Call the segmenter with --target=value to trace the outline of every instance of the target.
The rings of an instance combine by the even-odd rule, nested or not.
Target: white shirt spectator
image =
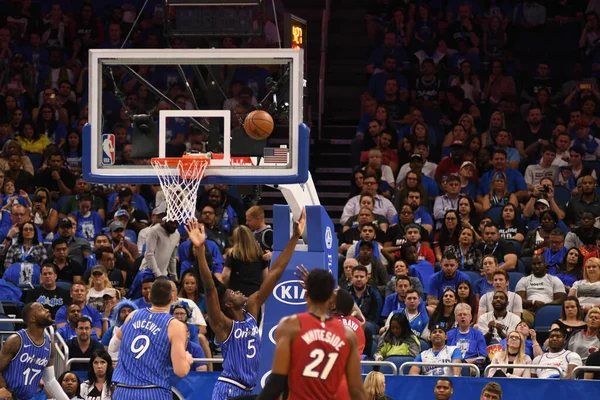
[[[437,167],[437,164],[429,161],[426,161],[421,170],[422,174],[431,178],[435,180],[435,171]],[[405,163],[400,169],[396,181],[397,187],[401,181],[405,179],[407,174],[410,170],[410,163]]]
[[[383,215],[387,220],[392,225],[394,217],[398,214],[390,200],[380,195],[376,195],[374,201],[374,206],[373,213]],[[345,206],[340,220],[340,224],[344,224],[349,218],[358,214],[360,210],[360,195],[357,195],[348,200]]]
[[[583,363],[585,363],[588,357],[594,352],[598,351],[600,348],[600,339],[597,335],[587,336],[584,332],[584,330],[579,330],[570,335],[566,345],[567,349],[576,353],[581,357]]]
[[[576,295],[579,301],[581,306],[589,306],[593,307],[600,302],[600,281],[594,282],[594,283],[583,280],[579,280],[574,283],[572,287],[576,292]]]
[[[355,259],[357,258],[356,253],[356,246],[359,242],[355,242],[347,251],[346,255],[346,259],[351,259],[349,258]],[[383,246],[381,244],[378,246],[379,250],[379,254],[378,258],[384,266],[388,266],[388,261],[383,255],[381,250]],[[371,273],[370,269],[368,272]]]
[[[437,354],[431,349],[421,352],[414,360],[418,362],[431,363],[451,363],[453,360],[462,359],[462,354],[457,346],[444,346]],[[454,376],[452,367],[433,367],[421,366],[421,374],[431,376]]]
[[[560,368],[563,372],[563,375],[567,373],[569,365],[582,366],[582,362],[581,358],[578,354],[568,350],[562,350],[561,352],[555,353],[545,353],[537,357],[533,360],[532,365],[549,366],[555,366]],[[545,378],[556,377],[557,371],[553,369],[546,369],[541,368],[533,370],[538,378]]]
[[[504,318],[496,318],[493,311],[492,312],[488,312],[480,316],[476,327],[485,335],[490,331],[488,326],[491,321],[494,321],[499,324],[506,326],[508,328],[504,331],[508,334],[508,332],[515,330],[516,326],[521,322],[521,318],[517,316],[511,312],[507,312]],[[492,341],[498,343],[503,339],[499,336],[497,329],[495,329],[493,334]]]
[[[437,229],[441,228],[442,221],[444,217],[447,210],[458,210],[458,203],[461,197],[457,196],[452,199],[447,196],[449,195],[443,195],[436,198],[433,209],[433,216],[437,223]]]
[[[526,169],[524,176],[525,182],[529,185],[535,186],[539,185],[543,178],[547,178],[552,179],[554,183],[557,181],[559,168],[553,164],[549,167],[543,167],[539,164],[534,165],[529,165]]]
[[[546,304],[551,303],[554,299],[554,293],[565,293],[565,289],[564,285],[560,279],[554,276],[547,274],[540,278],[537,278],[532,274],[520,279],[515,289],[516,292],[525,291],[527,300],[534,301],[540,301]]]
[[[394,186],[395,181],[394,180],[394,176],[390,166],[386,165],[381,165],[382,178],[381,179],[386,182],[393,188]],[[367,167],[363,167],[363,172],[364,170]]]
[[[522,298],[514,292],[509,291],[507,292],[508,298],[507,311],[519,316],[520,318],[523,310],[522,305]],[[480,298],[479,303],[479,314],[484,314],[493,311],[493,307],[492,303],[494,292],[494,290],[485,294]]]

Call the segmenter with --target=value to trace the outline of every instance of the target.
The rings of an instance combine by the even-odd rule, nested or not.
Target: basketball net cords
[[[185,223],[189,220],[195,218],[197,195],[199,187],[205,171],[209,163],[208,160],[201,160],[190,160],[187,169],[183,160],[179,160],[176,168],[168,166],[167,162],[163,160],[157,161],[153,161],[152,164],[159,179],[161,187],[165,195],[167,208],[167,214],[164,221],[176,221],[180,223]]]

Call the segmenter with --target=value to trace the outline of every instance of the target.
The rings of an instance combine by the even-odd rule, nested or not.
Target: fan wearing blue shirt
[[[103,222],[102,216],[97,212],[92,210],[93,198],[92,194],[88,193],[83,193],[80,197],[78,210],[70,214],[74,216],[77,220],[77,233],[89,241],[92,242],[97,235],[102,232]]]
[[[83,283],[75,283],[71,286],[70,293],[73,304],[79,305],[82,315],[88,317],[92,322],[92,326],[97,335],[101,335],[102,325],[102,318],[99,312],[94,308],[86,304],[88,289]],[[67,324],[68,306],[63,306],[58,309],[55,318],[55,322],[57,330]]]
[[[405,301],[408,290],[413,288],[407,275],[398,275],[396,279],[395,293],[391,294],[385,298],[385,300],[381,315],[383,325],[391,313],[402,312],[407,308]],[[419,312],[427,314],[426,307],[421,303],[419,303]]]
[[[68,323],[62,326],[56,330],[56,333],[59,333],[65,342],[77,337],[76,329],[77,323],[82,316],[82,310],[78,304],[73,303],[67,307],[67,317]],[[95,329],[92,329],[90,337],[96,340],[100,340]]]
[[[384,333],[388,328],[392,317],[395,313],[402,312],[406,317],[409,323],[410,328],[417,337],[420,337],[429,322],[429,317],[423,303],[421,302],[419,294],[417,290],[411,288],[406,291],[405,303],[406,307],[401,311],[392,311],[389,316],[384,327],[380,331],[380,335]]]
[[[445,252],[441,261],[441,271],[435,273],[431,276],[426,290],[427,294],[428,304],[427,309],[431,316],[444,291],[449,288],[453,289],[456,292],[459,283],[464,280],[470,280],[466,274],[458,270],[458,260],[454,252]]]
[[[456,321],[459,327],[450,330],[447,334],[447,345],[451,346],[455,346],[461,351],[464,362],[475,364],[479,357],[487,358],[487,348],[485,338],[482,333],[471,326],[472,316],[472,310],[469,304],[464,303],[460,303],[456,305],[454,312]]]
[[[141,287],[141,292],[142,296],[132,302],[140,309],[149,308],[152,306],[150,299],[150,293],[152,285],[155,280],[153,276],[143,279]]]

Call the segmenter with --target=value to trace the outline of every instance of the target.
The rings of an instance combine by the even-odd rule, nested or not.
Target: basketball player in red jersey
[[[276,331],[276,347],[271,374],[258,400],[276,400],[288,386],[289,393],[288,400],[330,400],[335,398],[342,378],[346,377],[350,400],[366,400],[366,394],[363,387],[356,335],[338,319],[329,317],[330,301],[335,285],[333,276],[325,269],[315,269],[308,274],[305,283],[306,290],[307,312],[294,315],[281,320]]]
[[[335,302],[335,308],[333,311],[333,316],[341,321],[346,326],[352,329],[357,338],[358,344],[358,353],[360,358],[364,350],[366,342],[363,323],[358,319],[352,315],[355,304],[351,295],[345,289],[339,289],[336,291]]]

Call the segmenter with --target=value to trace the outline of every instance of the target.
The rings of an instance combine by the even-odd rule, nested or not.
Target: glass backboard
[[[152,157],[178,157],[188,152],[208,152],[212,156],[203,183],[264,184],[304,183],[308,178],[308,128],[303,123],[303,51],[290,49],[189,49],[183,50],[161,49],[123,50],[91,50],[89,69],[89,121],[84,130],[84,175],[86,180],[96,183],[159,183],[150,161]],[[247,115],[256,110],[265,111],[273,121],[274,127],[270,135],[261,138],[247,134],[245,124]]]

